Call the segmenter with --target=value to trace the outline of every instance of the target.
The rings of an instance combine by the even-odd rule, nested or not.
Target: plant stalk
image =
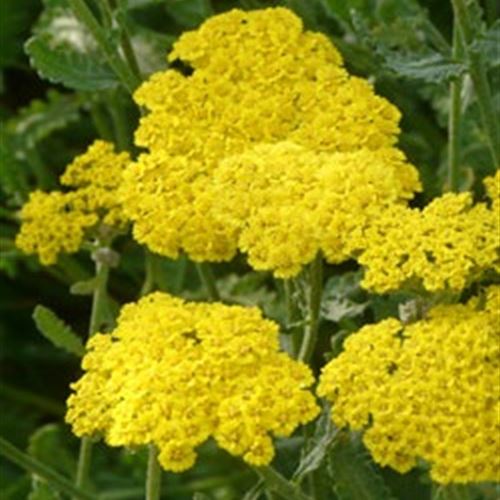
[[[119,52],[115,48],[108,38],[106,32],[95,17],[84,0],[69,0],[69,3],[75,15],[88,29],[101,49],[109,65],[129,93],[132,94],[140,83],[140,78],[136,76],[125,61],[121,57]]]
[[[284,282],[284,287],[287,316],[287,326],[291,331],[287,332],[291,339],[291,347],[293,356],[297,357],[300,347],[300,328],[294,326],[300,319],[300,314],[299,309],[297,306],[294,287],[294,283],[293,279],[286,279]]]
[[[447,190],[452,191],[458,191],[459,187],[460,145],[460,126],[461,104],[461,96],[463,77],[459,75],[455,80],[450,83],[450,105],[448,121],[448,161],[447,184]],[[462,54],[462,51],[459,28],[455,23],[453,35],[453,41],[452,56],[454,60],[459,60]]]
[[[0,454],[26,471],[31,474],[35,474],[52,485],[52,486],[65,495],[71,495],[74,499],[81,500],[95,500],[95,495],[89,493],[81,489],[74,486],[71,481],[43,463],[23,452],[0,436]]]
[[[220,295],[216,283],[212,268],[208,262],[196,262],[196,268],[203,284],[206,289],[208,296],[211,301],[220,301]]]
[[[146,500],[159,500],[161,493],[161,476],[162,472],[161,467],[158,460],[158,451],[154,445],[150,445],[149,450],[146,484]]]
[[[491,156],[495,167],[499,166],[500,152],[500,140],[495,112],[491,96],[491,91],[483,58],[481,53],[471,48],[475,33],[471,24],[465,0],[452,0],[452,4],[454,12],[454,22],[460,31],[471,78],[474,85],[483,124],[487,137]]]
[[[107,284],[109,276],[109,266],[102,262],[96,261],[95,267],[96,271],[96,286],[93,293],[91,315],[89,325],[89,337],[98,332],[101,327],[102,321],[106,311],[107,305]],[[75,483],[77,487],[84,487],[87,483],[90,470],[93,443],[89,437],[83,437],[81,441]]]
[[[310,361],[315,348],[317,339],[320,315],[323,276],[322,267],[322,257],[319,252],[314,261],[311,263],[310,268],[308,299],[308,316],[300,349],[298,356],[298,360],[308,363]]]

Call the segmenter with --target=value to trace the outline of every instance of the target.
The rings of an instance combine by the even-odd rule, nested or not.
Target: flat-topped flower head
[[[196,260],[218,261],[231,259],[237,248],[237,234],[217,221],[202,195],[211,181],[215,169],[225,158],[242,153],[259,144],[290,141],[315,152],[355,152],[361,149],[373,151],[393,147],[399,131],[399,112],[392,104],[375,94],[371,85],[365,80],[350,76],[343,67],[340,55],[325,35],[304,31],[301,20],[290,11],[282,7],[247,12],[236,10],[212,17],[195,31],[184,34],[175,44],[170,59],[179,61],[190,67],[189,75],[173,69],[154,74],[135,92],[134,99],[149,112],[141,120],[135,136],[137,145],[147,150],[129,169],[123,192],[127,201],[126,210],[136,226],[135,238],[163,255],[172,256],[183,250]],[[165,243],[159,231],[148,231],[152,226],[165,228],[176,227],[179,235]],[[170,176],[169,165],[173,165],[179,196],[171,191],[172,177],[164,183],[162,175]],[[207,228],[193,237],[194,230],[201,227]],[[152,169],[156,174],[144,175],[144,171]],[[140,176],[141,187],[134,184]]]
[[[254,465],[263,465],[270,462],[274,454],[271,436],[289,436],[297,426],[313,419],[319,411],[313,396],[307,389],[313,382],[311,371],[305,364],[294,361],[285,353],[279,352],[278,327],[274,322],[263,319],[258,309],[218,304],[190,303],[158,291],[122,308],[116,329],[110,334],[98,334],[90,339],[82,365],[86,373],[72,387],[75,392],[68,400],[67,420],[78,436],[102,434],[110,446],[135,446],[153,444],[158,447],[160,464],[167,470],[182,471],[192,466],[196,458],[196,447],[211,437],[224,449]]]
[[[406,202],[420,186],[416,169],[407,163],[402,153],[392,147],[373,151],[366,149],[345,153],[332,153],[316,152],[289,142],[282,142],[271,145],[260,145],[225,160],[214,170],[212,190],[199,198],[210,200],[218,219],[238,236],[238,249],[248,253],[249,264],[256,270],[271,270],[279,278],[295,276],[321,250],[329,262],[338,263],[351,257],[365,226],[389,205]]]
[[[53,191],[48,193],[37,191],[32,193],[20,212],[21,227],[16,239],[16,246],[27,254],[37,254],[43,266],[54,264],[60,254],[77,252],[86,238],[91,236],[93,230],[103,225],[116,228],[124,226],[126,220],[121,204],[117,198],[116,191],[121,181],[121,176],[130,159],[128,153],[115,153],[112,144],[101,141],[95,141],[84,154],[77,157],[66,169],[60,180],[62,184],[71,189],[66,192]]]
[[[395,319],[387,319],[377,324],[365,326],[346,340],[343,353],[324,367],[317,393],[333,403],[332,418],[337,425],[364,431],[363,440],[376,462],[382,465],[388,465],[402,473],[414,467],[419,459],[425,460],[430,466],[431,477],[438,483],[461,483],[499,480],[500,458],[498,451],[500,444],[500,379],[498,375],[500,368],[500,286],[488,288],[485,299],[474,298],[468,304],[443,305],[433,308],[425,319],[406,325]]]
[[[131,161],[130,156],[127,152],[116,153],[113,144],[97,139],[87,150],[84,154],[77,156],[66,169],[60,180],[63,185],[73,188],[76,197],[75,208],[87,212],[97,213],[101,218],[103,223],[112,226],[120,226],[126,222],[126,217],[117,196],[117,190],[120,185],[123,173]]]
[[[422,210],[395,205],[380,213],[379,217],[374,219],[363,235],[360,241],[361,253],[357,261],[365,267],[365,274],[362,284],[365,288],[381,293],[398,290],[402,287],[417,289],[422,288],[430,292],[445,291],[459,292],[475,280],[479,279],[485,271],[493,269],[500,272],[500,213],[498,209],[498,202],[493,201],[490,207],[485,203],[473,204],[471,193],[448,193],[432,201]]]

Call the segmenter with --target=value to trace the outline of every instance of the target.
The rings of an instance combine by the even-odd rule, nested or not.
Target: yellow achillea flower
[[[218,304],[188,303],[158,291],[122,308],[116,329],[110,334],[97,334],[89,340],[82,366],[86,373],[72,387],[75,393],[69,397],[67,419],[78,436],[102,433],[110,446],[135,446],[153,443],[158,447],[160,464],[167,470],[182,471],[192,466],[196,458],[195,448],[212,436],[221,447],[256,466],[270,463],[274,453],[271,436],[289,436],[299,424],[307,423],[318,414],[319,409],[313,396],[307,389],[314,381],[308,366],[292,359],[285,353],[279,352],[278,326],[273,322],[262,318],[259,309]]]
[[[358,247],[362,249],[358,262],[364,266],[366,271],[362,284],[365,288],[381,293],[396,290],[404,286],[416,288],[422,286],[427,290],[433,292],[445,290],[460,291],[487,270],[493,268],[500,272],[500,215],[497,202],[493,202],[491,209],[485,202],[473,205],[471,193],[448,193],[432,201],[422,210],[393,205],[379,215],[359,237]],[[487,180],[487,185],[491,187],[493,181]]]
[[[392,204],[405,202],[420,186],[416,169],[405,161],[404,155],[393,147],[371,151],[366,149],[345,153],[318,153],[289,142],[282,142],[271,145],[260,145],[242,154],[228,158],[214,171],[212,191],[200,196],[200,200],[212,205],[219,220],[237,236],[239,249],[248,253],[249,262],[256,270],[272,270],[276,276],[284,278],[296,275],[304,265],[312,261],[321,249],[329,262],[340,262],[350,257],[354,248],[351,240],[357,242],[357,234],[375,217]]]
[[[22,208],[20,215],[22,224],[16,239],[16,246],[27,254],[37,254],[43,265],[55,264],[60,253],[74,253],[79,249],[88,231],[100,223],[110,226],[119,227],[125,223],[126,219],[120,203],[117,199],[116,192],[120,182],[123,170],[130,160],[128,153],[115,153],[112,144],[102,141],[95,141],[84,154],[77,157],[68,167],[60,179],[62,184],[73,189],[68,192],[55,191],[48,193],[37,191],[31,193],[29,200]]]
[[[387,319],[377,324],[365,326],[346,340],[343,353],[324,367],[317,393],[333,402],[332,419],[339,427],[348,425],[355,430],[364,430],[363,440],[376,462],[393,467],[400,472],[405,472],[415,466],[417,458],[423,459],[431,465],[431,478],[440,483],[460,483],[498,480],[500,471],[500,422],[498,417],[500,410],[500,286],[488,288],[486,301],[474,299],[467,304],[443,305],[431,309],[427,318],[406,326],[396,319]]]
[[[314,151],[337,152],[353,152],[364,149],[373,151],[394,146],[398,132],[399,111],[386,100],[376,95],[367,81],[349,75],[343,67],[340,55],[325,35],[304,31],[301,20],[290,11],[282,7],[247,12],[235,10],[210,18],[198,30],[181,35],[169,57],[171,61],[182,60],[193,72],[187,76],[173,69],[154,74],[134,93],[136,102],[149,111],[136,131],[136,144],[148,150],[130,168],[122,191],[128,214],[135,224],[134,237],[160,254],[174,257],[183,249],[195,260],[217,261],[231,259],[237,248],[236,234],[218,221],[202,196],[218,164],[225,158],[242,153],[258,144],[290,141]],[[162,231],[150,230],[154,227],[161,227],[173,234],[165,239]],[[168,228],[176,228],[176,236]],[[180,193],[173,193],[172,186]]]
[[[16,238],[16,246],[27,254],[37,254],[42,265],[50,265],[55,263],[60,253],[73,253],[78,251],[83,239],[85,231],[96,224],[99,218],[95,214],[72,210],[72,205],[74,198],[73,193],[62,193],[57,191],[46,193],[39,191],[35,191],[30,194],[28,202],[23,206],[20,214],[22,222],[21,229]]]
[[[74,209],[98,214],[101,218],[103,223],[110,226],[119,226],[124,224],[127,220],[121,204],[118,199],[116,191],[120,184],[123,173],[131,160],[127,152],[116,153],[113,144],[97,139],[87,150],[84,154],[77,156],[67,168],[60,179],[62,184],[75,189]]]

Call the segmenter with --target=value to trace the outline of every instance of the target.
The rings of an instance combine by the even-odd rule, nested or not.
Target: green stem
[[[471,48],[475,33],[473,31],[468,12],[465,0],[452,0],[455,19],[455,23],[460,31],[469,68],[470,75],[473,82],[483,123],[487,137],[491,156],[495,167],[499,165],[500,151],[500,138],[498,133],[497,122],[491,96],[491,92],[486,70],[481,53]]]
[[[309,271],[310,272],[308,298],[308,315],[303,338],[298,357],[299,360],[308,363],[312,357],[317,339],[319,323],[322,292],[322,283],[323,279],[322,272],[322,257],[319,252],[315,259],[311,264]]]
[[[96,286],[93,293],[91,315],[89,325],[89,337],[98,332],[100,328],[107,309],[107,285],[109,274],[109,266],[104,263],[97,260],[95,265],[96,271]],[[93,443],[89,437],[83,437],[80,444],[80,449],[77,467],[77,473],[75,483],[77,487],[84,487],[87,482],[90,470]]]
[[[98,332],[102,325],[102,321],[105,316],[107,308],[107,284],[109,276],[109,266],[101,262],[96,262],[96,284],[92,299],[92,305],[91,316],[89,326],[89,336],[91,336]]]
[[[122,151],[131,149],[131,132],[128,127],[129,121],[125,115],[122,105],[119,101],[119,97],[116,95],[110,96],[109,105],[109,110],[113,124],[114,132],[118,149]]]
[[[91,460],[93,443],[89,437],[83,437],[80,444],[79,457],[78,456],[77,469],[75,483],[76,487],[85,487],[89,475]]]
[[[109,141],[113,141],[113,133],[112,128],[109,122],[109,119],[104,112],[100,103],[96,102],[91,105],[90,110],[90,115],[95,128],[99,136],[103,139]]]
[[[216,283],[212,268],[208,262],[197,262],[196,267],[201,280],[207,291],[209,299],[212,301],[220,301],[220,295]]]
[[[123,54],[128,64],[130,69],[140,81],[142,78],[137,58],[132,44],[130,34],[125,19],[122,14],[122,12],[118,12],[116,18],[119,24],[121,31],[120,43]],[[117,8],[117,0],[104,0],[108,5],[111,12]]]
[[[447,184],[447,189],[451,191],[458,191],[459,187],[459,170],[460,148],[460,126],[461,104],[462,77],[460,76],[450,83],[450,107],[448,121],[448,136],[449,140],[448,149],[448,161]],[[456,23],[454,27],[453,40],[452,56],[454,60],[459,60],[461,56],[462,50],[459,30]]]
[[[149,451],[147,471],[146,486],[146,500],[159,500],[161,492],[161,476],[162,472],[161,467],[158,460],[158,452],[155,446],[150,445]]]
[[[109,65],[129,93],[132,94],[140,83],[140,79],[135,75],[120,55],[108,38],[106,32],[97,20],[92,12],[89,8],[84,0],[69,0],[69,3],[75,15],[87,28],[90,31],[96,42],[100,47]]]
[[[95,500],[95,496],[74,486],[71,481],[54,470],[36,459],[28,455],[17,448],[6,440],[0,437],[0,454],[29,473],[35,474],[52,485],[52,486],[65,495],[69,495],[78,500]]]
[[[141,288],[140,295],[142,297],[153,291],[155,284],[155,257],[149,250],[145,249],[145,276],[143,284]]]
[[[294,285],[293,279],[284,280],[284,287],[287,316],[287,326],[291,331],[287,332],[291,339],[292,349],[294,358],[297,356],[300,348],[300,328],[294,326],[300,319],[300,313],[296,303]]]

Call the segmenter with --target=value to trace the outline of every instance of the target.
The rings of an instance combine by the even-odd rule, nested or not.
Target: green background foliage
[[[447,189],[449,85],[463,75],[457,184],[459,190],[472,189],[481,197],[481,179],[495,170],[466,58],[452,53],[452,6],[441,0],[308,0],[268,1],[246,0],[116,0],[110,20],[90,0],[87,4],[104,26],[102,44],[96,43],[94,34],[74,15],[70,0],[1,0],[0,5],[0,310],[0,435],[68,478],[75,474],[78,441],[62,422],[70,384],[80,375],[79,362],[90,310],[92,263],[83,255],[62,257],[55,266],[41,267],[35,258],[23,256],[15,247],[14,238],[19,226],[18,210],[33,188],[53,189],[64,166],[96,137],[115,141],[120,149],[134,150],[132,137],[139,115],[127,89],[138,77],[119,61],[106,57],[106,48],[117,48],[125,32],[131,40],[143,77],[167,67],[166,54],[180,32],[197,27],[207,17],[234,7],[251,9],[284,4],[300,15],[308,28],[326,33],[339,48],[350,72],[371,79],[379,93],[395,103],[403,113],[400,146],[420,171],[425,189],[415,202],[421,205]],[[317,488],[313,498],[360,500],[450,498],[484,499],[496,497],[492,485],[433,491],[423,469],[402,476],[374,465],[356,436],[341,434],[330,428],[325,415],[303,433],[277,443],[276,470],[295,480],[286,487],[294,488],[312,474]],[[396,313],[399,305],[411,297],[399,296],[369,298],[359,287],[360,274],[352,264],[327,268],[320,341],[313,362],[316,370],[342,349],[342,340],[364,323]],[[208,443],[202,447],[197,467],[182,474],[163,474],[169,499],[263,499],[263,481],[284,493],[278,477],[258,477],[238,460]],[[92,466],[92,488],[106,493],[101,499],[142,498],[146,459],[145,450],[115,450],[98,444]],[[284,323],[284,308],[277,295],[282,291],[269,275],[250,272],[242,257],[232,263],[214,266],[223,301],[261,306],[267,315]],[[473,39],[471,49],[483,57],[493,93],[491,101],[498,119],[500,106],[500,24],[496,1],[469,4]],[[152,255],[149,262],[157,289],[192,298],[206,296],[193,264],[181,257],[177,262]],[[144,278],[143,249],[124,236],[116,245],[123,261],[110,282],[110,293],[117,305],[136,299]],[[1,458],[0,490],[3,500],[63,498],[47,483]]]

